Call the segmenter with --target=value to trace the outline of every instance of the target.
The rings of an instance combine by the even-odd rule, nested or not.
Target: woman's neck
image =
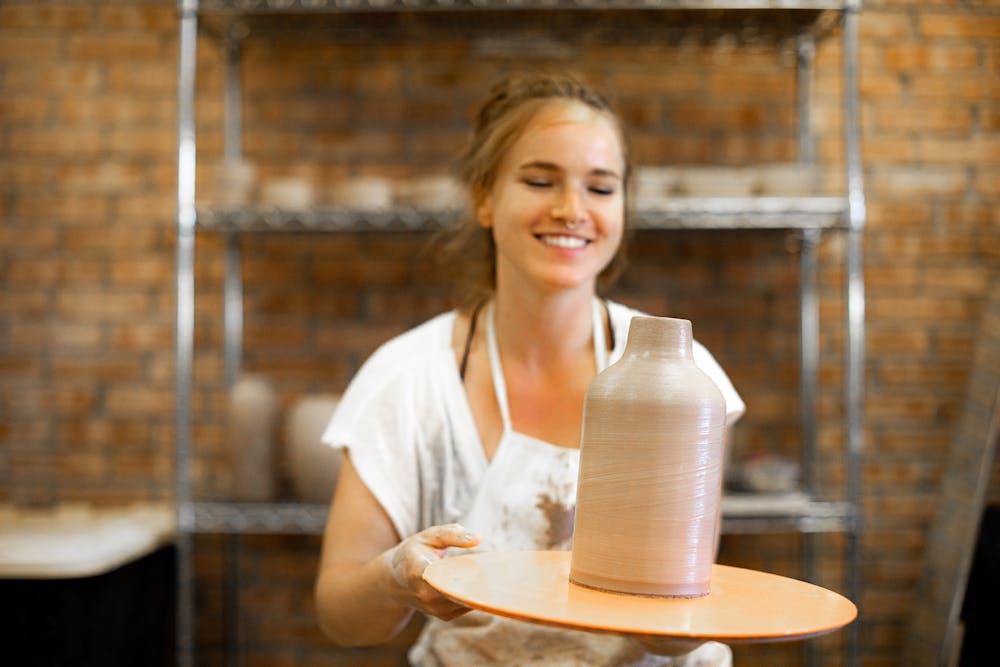
[[[495,298],[495,320],[498,342],[506,361],[542,368],[557,366],[578,361],[581,353],[593,358],[593,289],[589,287],[573,290],[564,290],[547,293],[506,290],[499,286]]]

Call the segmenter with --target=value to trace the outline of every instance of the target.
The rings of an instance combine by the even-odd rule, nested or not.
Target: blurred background
[[[783,177],[747,185],[745,167],[799,160],[796,58],[803,30],[815,36],[815,63],[808,108],[816,165],[797,186],[811,195],[844,193],[843,24],[821,12],[569,11],[514,12],[366,12],[302,17],[254,16],[234,25],[231,14],[207,11],[196,44],[197,200],[202,207],[380,207],[450,196],[441,181],[468,137],[470,116],[492,80],[511,69],[569,69],[609,92],[630,130],[633,161],[670,182],[659,195],[782,194]],[[175,494],[175,371],[179,16],[174,0],[7,0],[0,5],[0,516],[10,533],[28,515],[81,506],[92,516],[132,505],[171,510]],[[1000,8],[994,0],[871,0],[862,7],[859,24],[859,117],[867,222],[863,238],[866,311],[861,496],[862,664],[900,665],[948,450],[963,408],[983,306],[1000,266]],[[339,394],[365,357],[386,339],[450,307],[451,272],[435,262],[428,231],[366,230],[360,232],[237,234],[243,285],[242,373],[264,381],[272,461],[266,501],[302,501],[289,454],[288,417],[304,398]],[[801,233],[780,230],[640,230],[632,238],[629,268],[610,297],[648,312],[692,319],[695,336],[711,349],[749,405],[731,441],[730,465],[735,472],[760,461],[800,460],[799,293]],[[310,593],[320,545],[315,534],[215,534],[204,530],[193,538],[196,664],[295,665],[398,665],[413,631],[389,648],[338,650],[316,628]],[[202,228],[195,240],[192,495],[203,502],[238,498],[231,384],[225,376],[223,314],[226,234]],[[828,233],[818,239],[819,373],[815,468],[818,492],[840,498],[844,479],[844,234]],[[801,534],[724,536],[719,561],[797,576],[803,571]],[[241,160],[225,159],[225,35],[241,38]],[[817,581],[845,590],[844,534],[816,536]],[[803,664],[801,643],[737,647],[739,665]],[[844,634],[812,642],[826,664],[841,664]],[[1000,470],[994,464],[988,496],[1000,503]],[[150,570],[154,582],[172,578],[169,564]],[[170,624],[174,604],[156,596]]]

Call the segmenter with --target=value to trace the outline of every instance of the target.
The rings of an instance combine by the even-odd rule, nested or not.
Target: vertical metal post
[[[195,202],[195,171],[196,163],[194,109],[194,95],[196,71],[197,14],[198,0],[179,0],[180,22],[178,68],[178,140],[176,272],[177,282],[176,317],[175,458],[176,474],[175,503],[177,534],[176,611],[176,639],[177,661],[181,667],[192,667],[194,638],[194,576],[192,554],[193,510],[191,501],[192,493],[191,462],[193,446],[192,407],[193,393],[194,315],[194,250],[196,215]]]
[[[226,236],[224,263],[224,375],[227,388],[232,388],[241,374],[243,349],[243,288],[241,266],[240,233],[231,231]],[[239,162],[242,158],[242,116],[241,43],[246,27],[240,22],[232,22],[227,28],[224,38],[224,88],[223,92],[224,112],[223,120],[224,160],[227,164]],[[225,633],[226,663],[230,667],[238,667],[242,662],[242,645],[240,627],[240,593],[239,589],[240,565],[240,539],[238,534],[229,533],[224,537],[227,567],[224,576],[223,624]]]
[[[240,556],[241,542],[239,533],[229,533],[224,536],[224,556],[225,570],[223,585],[223,618],[224,638],[226,650],[226,664],[230,667],[239,667],[242,663],[242,636],[240,624],[239,606],[240,602],[239,585],[241,562]]]
[[[800,243],[799,301],[800,305],[800,411],[802,488],[812,497],[816,489],[817,421],[819,348],[819,314],[817,281],[818,265],[818,247],[821,236],[820,229],[807,229],[802,232]],[[798,36],[796,45],[797,83],[797,115],[798,131],[797,141],[798,161],[805,166],[815,163],[815,138],[812,125],[811,109],[815,54],[815,37],[807,33]],[[806,532],[800,536],[801,571],[804,579],[813,582],[817,580],[816,557],[816,535]],[[813,667],[819,662],[814,642],[804,642],[805,666]]]
[[[800,309],[800,415],[802,435],[802,484],[807,492],[815,492],[815,462],[817,433],[816,420],[819,354],[819,313],[817,293],[817,252],[822,230],[811,228],[803,231],[801,236],[799,293]],[[797,92],[798,122],[798,156],[800,164],[811,165],[814,161],[814,142],[810,114],[811,86],[815,48],[813,39],[810,35],[800,37],[798,48]],[[812,560],[806,560],[806,568],[813,570]]]
[[[861,0],[851,0],[845,14],[843,43],[845,136],[849,226],[847,234],[845,291],[847,340],[845,396],[845,414],[847,426],[846,497],[855,511],[853,529],[848,533],[845,557],[849,562],[847,592],[859,607],[859,619],[848,629],[847,658],[850,665],[859,665],[861,628],[864,617],[861,602],[861,534],[863,529],[860,486],[864,432],[863,428],[865,303],[863,268],[863,234],[866,216],[860,148],[858,75],[858,26]]]
[[[802,488],[811,498],[816,492],[817,419],[819,348],[819,314],[817,281],[818,265],[818,248],[822,230],[812,228],[803,230],[800,241],[800,265],[799,288],[800,316],[800,408]],[[816,554],[816,535],[810,532],[800,534],[801,573],[804,579],[811,582],[817,582]],[[805,667],[813,667],[819,663],[815,643],[807,640],[804,644]]]
[[[815,161],[815,138],[811,121],[812,84],[813,80],[815,53],[815,37],[811,34],[803,34],[797,38],[797,112],[798,134],[797,140],[798,162],[812,165]]]
[[[241,270],[240,235],[235,232],[229,232],[226,238],[224,272],[224,367],[226,386],[232,387],[241,372],[243,348],[243,290]],[[227,164],[240,161],[242,157],[241,137],[242,133],[242,93],[240,63],[241,41],[245,33],[245,27],[240,22],[229,25],[225,35],[224,108],[224,159]]]
[[[819,350],[819,315],[817,278],[818,270],[818,247],[822,232],[817,229],[807,229],[802,232],[800,255],[799,297],[800,301],[800,413],[802,436],[802,452],[803,456],[802,481],[803,490],[810,494],[816,491],[815,459],[817,451],[817,417]],[[814,569],[810,561],[809,570]]]

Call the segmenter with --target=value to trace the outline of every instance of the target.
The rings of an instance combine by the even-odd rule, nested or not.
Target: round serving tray
[[[723,565],[713,565],[710,595],[698,598],[658,598],[608,592],[577,585],[569,581],[571,551],[526,551],[522,552],[485,552],[459,555],[435,562],[424,571],[424,579],[441,593],[464,606],[511,618],[548,625],[600,632],[666,636],[737,643],[801,639],[831,632],[849,624],[858,615],[855,605],[845,597],[818,586],[782,576]]]

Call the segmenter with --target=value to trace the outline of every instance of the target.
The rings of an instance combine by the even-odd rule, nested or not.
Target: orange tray
[[[468,607],[520,620],[554,626],[601,632],[667,636],[734,643],[792,640],[822,635],[841,628],[855,619],[858,609],[845,597],[815,585],[774,574],[713,564],[710,595],[693,599],[644,597],[596,590],[569,582],[570,551],[527,551],[523,552],[489,552],[465,554],[437,561],[424,570],[424,579],[445,596]]]

